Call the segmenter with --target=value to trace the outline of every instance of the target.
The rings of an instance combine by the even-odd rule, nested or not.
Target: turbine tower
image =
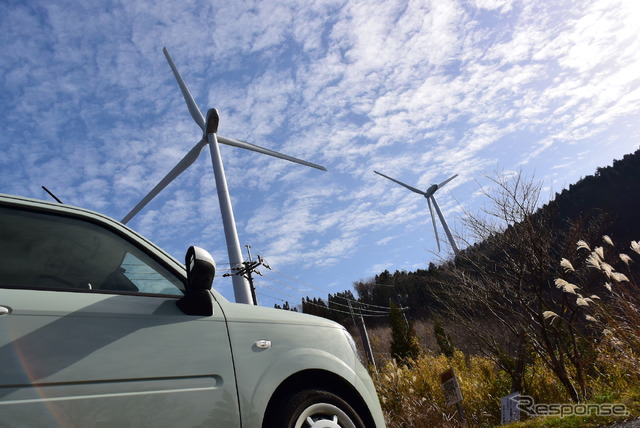
[[[216,109],[210,109],[205,119],[175,65],[166,48],[162,49],[176,79],[191,115],[203,132],[203,137],[153,189],[120,221],[125,224],[132,218],[161,191],[195,161],[205,145],[209,145],[213,168],[225,235],[229,260],[232,270],[239,271],[242,267],[243,261],[234,217],[218,143],[221,143],[253,151],[326,171],[322,166],[270,150],[244,141],[226,138],[217,135],[219,116]],[[241,275],[232,275],[235,299],[237,303],[253,304],[250,287],[245,277]]]
[[[434,207],[454,252],[455,256],[459,254],[459,249],[457,246],[439,206],[435,198],[435,192],[452,180],[458,176],[456,174],[439,184],[432,184],[426,191],[422,191],[413,187],[388,176],[377,171],[373,172],[388,179],[414,192],[424,196],[427,200],[432,220],[437,243],[439,252],[441,249],[436,224],[436,220],[433,213],[432,202]]]

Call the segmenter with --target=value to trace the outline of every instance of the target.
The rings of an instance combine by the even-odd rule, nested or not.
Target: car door
[[[0,393],[0,426],[128,427],[199,426],[240,427],[235,380],[226,324],[221,308],[214,302],[214,314],[206,317],[184,315],[175,304],[182,293],[182,278],[155,257],[156,250],[102,225],[75,216],[10,208],[0,206]]]

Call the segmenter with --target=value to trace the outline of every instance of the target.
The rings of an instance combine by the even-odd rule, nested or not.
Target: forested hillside
[[[615,242],[629,242],[640,237],[640,227],[637,222],[640,211],[640,149],[632,154],[625,155],[623,159],[613,161],[613,165],[596,169],[595,173],[580,180],[555,195],[554,199],[535,212],[536,217],[552,217],[552,226],[559,231],[568,229],[570,223],[578,221],[587,224],[599,221],[598,229],[612,238]],[[348,300],[355,299],[365,307],[388,307],[390,301],[409,308],[410,317],[418,318],[428,316],[435,310],[442,307],[441,299],[435,298],[433,294],[437,284],[443,280],[447,266],[430,263],[427,269],[419,269],[415,272],[399,271],[392,272],[384,271],[372,278],[360,280],[354,283],[356,298],[349,290],[329,296],[326,301],[306,298],[302,303],[304,312],[329,318],[339,321],[345,321],[345,312],[349,311]],[[454,262],[464,264],[464,259],[473,258],[475,253],[489,251],[490,243],[482,241],[462,251],[462,256]]]

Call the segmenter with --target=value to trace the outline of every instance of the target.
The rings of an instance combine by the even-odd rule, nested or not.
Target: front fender
[[[260,428],[268,406],[273,394],[290,377],[303,372],[315,373],[315,380],[319,380],[318,386],[327,385],[326,379],[333,378],[339,385],[357,393],[376,418],[379,412],[379,405],[372,382],[365,369],[360,363],[346,335],[343,327],[336,323],[317,317],[274,309],[235,304],[225,304],[224,308],[233,356],[241,417],[244,428]],[[324,373],[328,374],[325,379],[317,378]],[[385,426],[380,423],[376,420],[376,426]],[[264,347],[266,342],[270,342],[271,346]]]
[[[235,366],[240,408],[244,427],[260,427],[268,404],[274,392],[286,379],[297,373],[308,370],[321,370],[332,373],[355,387],[357,375],[355,371],[357,359],[341,328],[312,325],[282,325],[246,323],[236,323],[230,322],[229,329]],[[269,340],[273,345],[267,349],[259,348],[255,343],[260,340]]]
[[[352,356],[351,361],[346,361],[342,358],[326,351],[315,348],[290,349],[281,353],[276,350],[264,350],[256,355],[240,355],[236,354],[237,380],[240,406],[243,423],[243,427],[261,427],[266,410],[270,400],[277,388],[287,379],[297,373],[312,369],[329,372],[343,379],[353,386],[357,377],[353,367],[355,360],[355,355]]]
[[[287,379],[296,374],[310,369],[330,372],[336,375],[355,387],[356,381],[356,374],[353,368],[353,364],[349,365],[342,360],[327,352],[316,349],[307,348],[294,350],[288,352],[267,367],[256,383],[250,401],[254,406],[260,397],[268,396],[270,398],[275,390]]]

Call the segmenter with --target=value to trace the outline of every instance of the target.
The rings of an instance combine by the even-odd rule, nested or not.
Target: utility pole
[[[360,312],[357,319],[355,315],[352,306],[351,301],[348,301],[349,307],[350,312],[355,325],[357,326],[361,337],[365,354],[369,363],[373,367],[374,371],[377,371],[376,363],[374,358],[364,320]]]
[[[253,261],[250,250],[251,246],[247,244],[246,246],[248,255],[248,260],[241,263],[242,267],[234,272],[230,273],[224,274],[225,277],[230,276],[242,275],[248,281],[250,289],[251,297],[254,305],[258,305],[256,291],[253,280],[253,274],[254,272],[261,275],[257,268],[259,266],[263,266],[268,269],[271,269],[269,265],[265,262],[263,258],[258,254],[258,261]]]
[[[398,307],[402,314],[407,328],[408,330],[410,327],[405,311],[405,310],[410,308],[406,307],[403,307],[403,303],[402,301],[404,300],[401,295],[402,294],[397,294],[397,301]],[[390,301],[391,304],[391,298],[389,301]]]

